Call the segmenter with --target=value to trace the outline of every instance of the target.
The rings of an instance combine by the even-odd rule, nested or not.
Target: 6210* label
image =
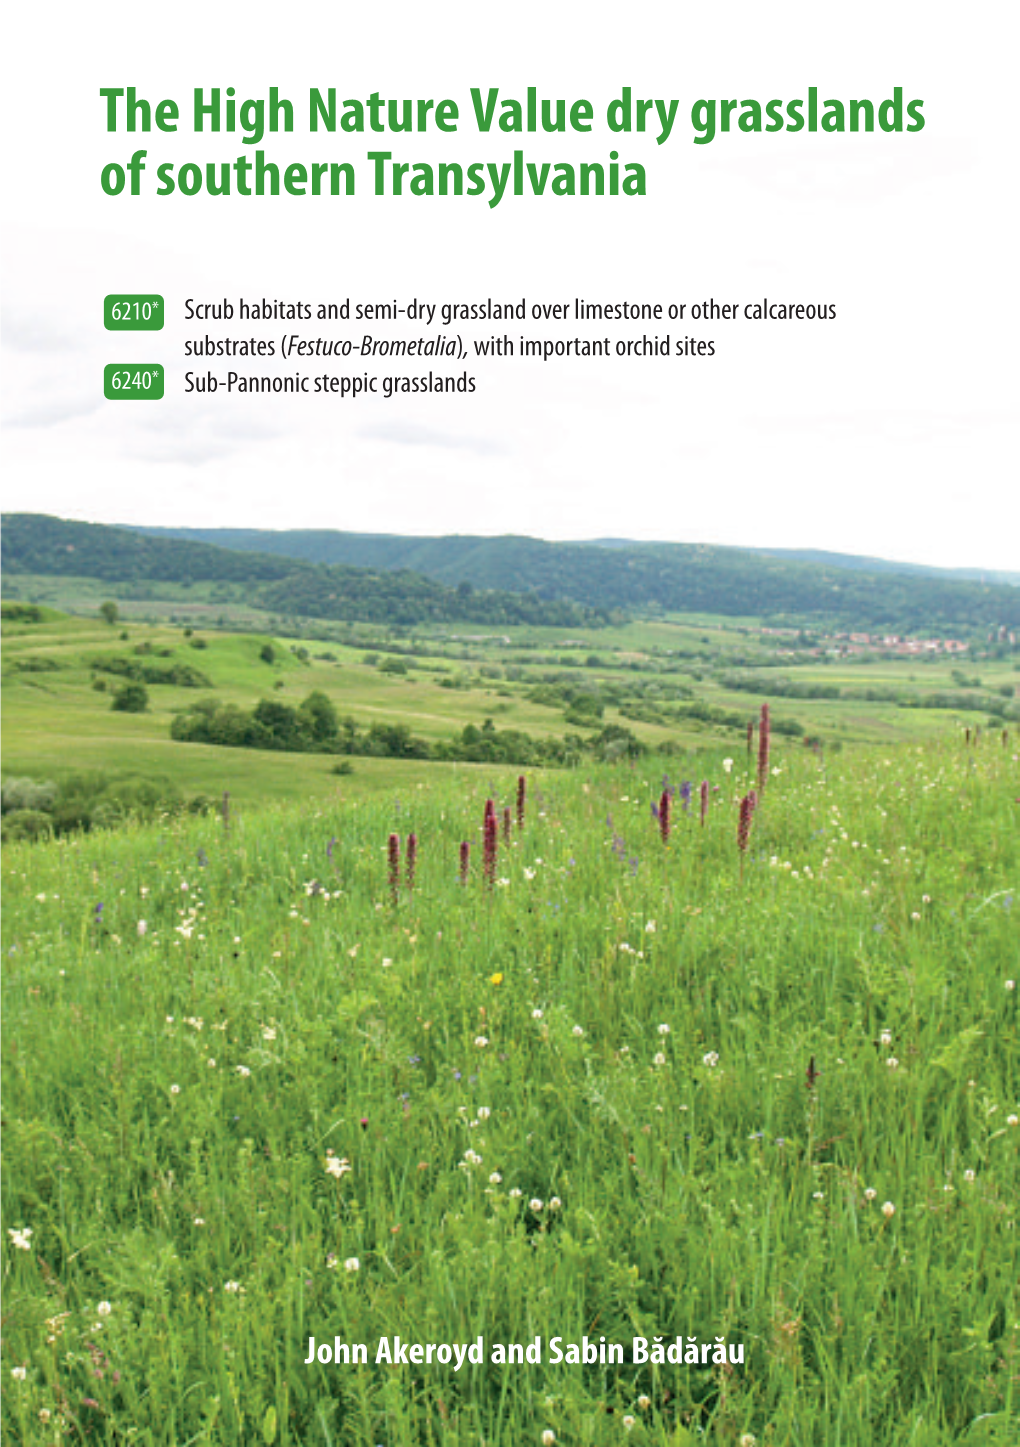
[[[132,363],[128,364],[107,364],[104,369],[104,395],[109,400],[161,400],[164,395],[164,369],[161,365]]]
[[[159,330],[163,329],[165,308],[163,296],[156,294],[111,294],[104,297],[104,324],[106,329],[115,331],[138,330]]]

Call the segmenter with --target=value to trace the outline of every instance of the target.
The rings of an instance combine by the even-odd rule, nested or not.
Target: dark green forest
[[[14,513],[3,518],[2,561],[4,575],[35,574],[98,578],[120,584],[135,582],[218,583],[243,586],[247,603],[291,616],[404,625],[447,621],[499,625],[597,626],[634,612],[699,612],[808,626],[961,637],[1020,631],[1020,587],[947,578],[937,573],[903,572],[802,561],[736,549],[676,544],[551,543],[524,537],[474,538],[467,537],[421,538],[324,532],[214,532],[223,547],[154,530],[140,531]]]

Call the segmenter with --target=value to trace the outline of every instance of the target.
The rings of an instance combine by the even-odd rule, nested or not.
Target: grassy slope
[[[735,799],[751,781],[710,749],[694,765],[716,788],[706,828],[677,808],[667,850],[648,809],[661,787],[661,765],[552,774],[531,790],[525,827],[501,853],[491,893],[478,878],[478,838],[487,778],[435,772],[422,789],[350,804],[243,814],[227,833],[214,817],[4,851],[4,1228],[33,1231],[27,1252],[5,1236],[4,1423],[7,1441],[51,1443],[46,1411],[95,1441],[341,1443],[516,1447],[552,1430],[561,1444],[793,1442],[861,1447],[1012,1447],[1020,1401],[1020,1126],[1017,966],[1017,765],[1015,755],[987,737],[977,749],[951,744],[846,753],[826,764],[779,741],[741,882],[734,833]],[[540,1368],[304,1367],[309,1339],[375,1343],[398,1332],[407,1341],[544,1341]],[[742,1342],[747,1362],[735,1370],[631,1364],[633,1336]],[[626,1343],[623,1367],[551,1365],[550,1336]],[[389,901],[386,835],[420,836],[416,890]],[[455,882],[460,840],[475,851],[468,889]],[[352,1166],[339,1181],[328,1172],[329,1151]],[[492,779],[500,803],[513,795],[506,775]]]

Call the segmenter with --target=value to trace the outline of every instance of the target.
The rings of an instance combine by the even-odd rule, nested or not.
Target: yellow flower
[[[499,986],[503,982],[504,976],[502,972],[496,972],[490,976],[490,983],[495,986]]]

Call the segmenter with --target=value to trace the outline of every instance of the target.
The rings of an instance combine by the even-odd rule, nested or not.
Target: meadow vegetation
[[[1020,1074],[1017,743],[1010,715],[858,697],[866,687],[916,698],[943,689],[1012,702],[1013,659],[983,659],[953,681],[950,662],[812,661],[794,675],[838,686],[839,697],[777,697],[767,766],[745,733],[777,671],[773,642],[733,620],[646,620],[584,636],[522,628],[505,641],[366,629],[330,639],[231,634],[53,614],[5,618],[3,925],[3,1430],[9,1442],[377,1444],[837,1444],[841,1447],[1015,1447],[1020,1416]],[[170,730],[203,696],[252,716],[267,701],[298,715],[300,724],[310,736],[402,726],[429,745],[429,759],[292,751],[176,741]],[[537,740],[580,739],[568,766],[521,772],[498,761],[438,762],[435,751],[488,720]],[[398,1335],[403,1343],[483,1345],[482,1364],[376,1360]],[[365,1365],[325,1362],[309,1341],[366,1348]],[[495,1348],[540,1338],[540,1363],[502,1364]],[[147,688],[144,713],[113,711],[111,685]],[[592,747],[607,728],[626,730],[634,747]],[[760,697],[732,684],[760,675]]]

